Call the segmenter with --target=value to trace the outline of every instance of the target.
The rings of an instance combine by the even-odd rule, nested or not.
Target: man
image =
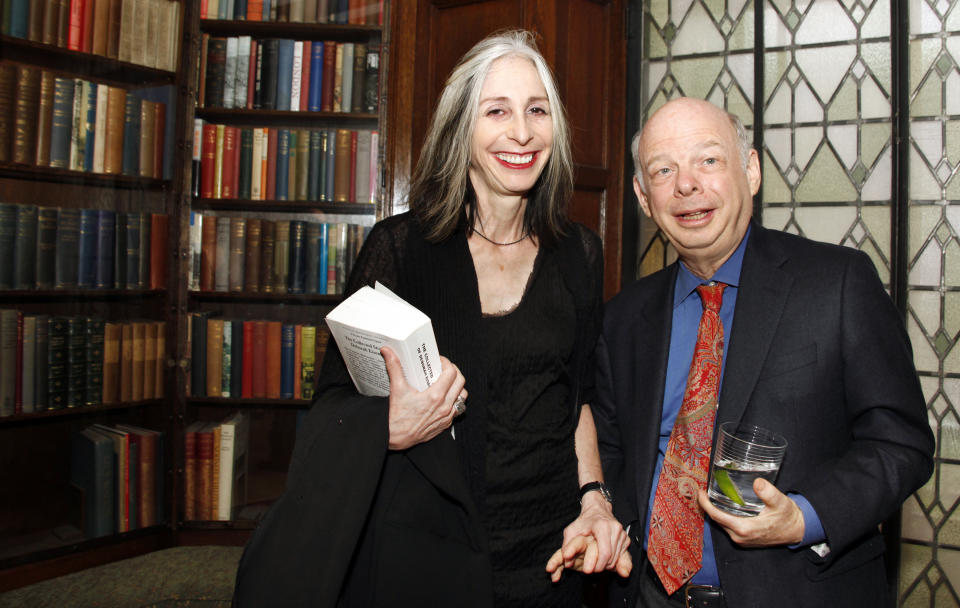
[[[762,181],[758,159],[737,119],[703,100],[676,99],[660,108],[633,140],[634,188],[644,214],[656,223],[680,255],[678,262],[625,288],[608,305],[598,351],[600,399],[594,410],[606,478],[612,487],[616,515],[631,531],[634,568],[630,579],[611,590],[616,606],[797,606],[889,606],[878,527],[931,474],[933,441],[907,335],[868,257],[857,250],[820,243],[764,228],[751,221],[753,197]],[[783,435],[789,445],[775,485],[759,479],[752,486],[765,505],[756,517],[738,517],[712,506],[705,491],[717,427],[728,420],[757,425]]]

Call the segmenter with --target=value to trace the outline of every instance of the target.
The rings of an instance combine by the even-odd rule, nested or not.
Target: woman
[[[394,353],[383,350],[392,389],[388,399],[358,396],[335,349],[329,349],[321,376],[318,400],[300,429],[285,492],[249,543],[238,573],[236,603],[335,606],[581,606],[579,577],[562,575],[553,559],[554,583],[544,569],[552,553],[567,539],[581,560],[566,559],[566,566],[589,571],[615,567],[628,539],[601,491],[587,491],[578,504],[580,486],[603,480],[588,401],[593,397],[591,355],[599,328],[602,275],[601,246],[596,236],[565,218],[572,187],[572,165],[568,129],[552,75],[527,32],[511,31],[482,40],[461,59],[446,83],[428,133],[409,195],[410,212],[380,221],[371,232],[353,269],[348,292],[377,280],[431,317],[443,359],[441,377],[422,394],[407,386]],[[576,539],[587,536],[595,551],[585,553]]]

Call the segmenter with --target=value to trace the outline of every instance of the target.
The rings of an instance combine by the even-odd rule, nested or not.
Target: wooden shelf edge
[[[118,60],[110,57],[77,51],[12,36],[0,35],[0,59],[25,63],[60,73],[68,73],[77,76],[109,80],[119,83],[134,85],[153,84],[175,84],[176,73]]]
[[[342,301],[342,294],[331,295],[327,294],[294,294],[239,292],[189,291],[188,298],[197,301],[230,301],[251,302],[258,301],[280,303],[322,303],[334,305]]]
[[[270,200],[228,199],[195,198],[192,205],[193,210],[226,210],[268,212],[283,212],[316,211],[332,214],[355,215],[376,215],[376,203],[342,202]]]
[[[138,177],[116,174],[107,174],[93,173],[56,168],[4,162],[0,164],[0,177],[35,180],[44,182],[63,183],[108,187],[116,189],[139,189],[162,190],[170,185],[169,180]]]
[[[197,397],[187,396],[186,403],[191,405],[225,407],[262,408],[278,408],[307,409],[312,406],[313,400],[299,399],[244,398],[222,397]]]
[[[35,299],[88,299],[92,300],[109,299],[127,299],[150,298],[166,295],[166,289],[141,290],[95,289],[28,289],[26,290],[0,290],[0,301],[12,300]]]
[[[146,407],[164,403],[165,398],[140,401],[83,406],[30,413],[22,413],[4,417],[0,417],[0,426],[15,423],[32,422],[40,420],[70,416],[97,414],[112,410]]]
[[[349,41],[365,41],[372,35],[382,35],[384,27],[379,25],[323,23],[308,23],[240,20],[200,19],[200,31],[216,35],[227,36],[247,35],[273,37],[292,37],[297,39]]]

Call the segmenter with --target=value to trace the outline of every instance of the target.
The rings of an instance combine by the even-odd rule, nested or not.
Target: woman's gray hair
[[[750,152],[752,145],[742,121],[734,114],[724,111],[734,130],[737,137],[738,151],[743,169],[747,171],[750,156]],[[633,160],[636,178],[638,179],[642,191],[646,192],[646,188],[645,179],[639,154],[639,145],[642,134],[642,127],[634,136],[631,142],[631,152]]]
[[[567,206],[573,190],[573,165],[569,129],[565,113],[552,72],[537,47],[532,33],[524,30],[507,30],[495,33],[480,41],[463,56],[448,77],[434,112],[414,174],[408,199],[410,209],[418,217],[428,239],[435,242],[442,241],[453,234],[466,210],[467,231],[473,226],[476,211],[475,196],[469,178],[473,134],[477,123],[481,90],[493,64],[503,57],[520,57],[528,59],[534,66],[546,90],[553,130],[552,152],[543,171],[528,194],[523,229],[544,244],[551,244],[562,236],[568,223]]]

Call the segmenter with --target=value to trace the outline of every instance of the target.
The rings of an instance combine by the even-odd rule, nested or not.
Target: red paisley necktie
[[[672,430],[657,487],[651,516],[647,555],[669,596],[701,569],[704,518],[697,502],[697,491],[706,487],[723,352],[723,329],[719,315],[725,283],[697,286],[703,307],[694,354],[680,411]]]

